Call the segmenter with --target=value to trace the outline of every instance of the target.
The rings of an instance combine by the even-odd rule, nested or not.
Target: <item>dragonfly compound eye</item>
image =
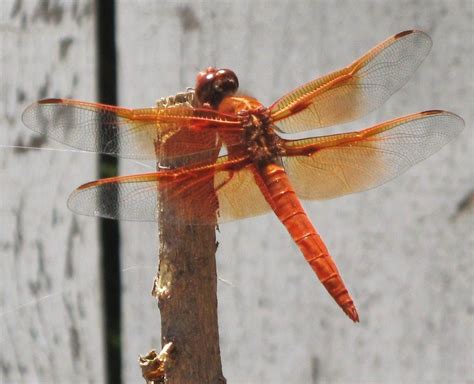
[[[237,92],[239,84],[238,79],[234,72],[230,70],[226,69],[221,69],[216,72],[215,76],[214,85],[214,92],[222,97],[231,96]]]
[[[228,69],[221,69],[217,70],[210,66],[206,71],[200,72],[197,77],[195,90],[197,98],[201,104],[207,104],[216,109],[224,97],[234,95],[238,88],[238,79],[234,72]]]

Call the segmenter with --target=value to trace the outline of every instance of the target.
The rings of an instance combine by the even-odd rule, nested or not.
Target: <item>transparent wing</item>
[[[187,107],[163,108],[128,109],[119,107],[65,99],[45,99],[31,105],[23,112],[23,121],[27,127],[73,148],[134,159],[145,159],[156,160],[157,144],[163,143],[180,133],[179,140],[175,138],[173,146],[167,153],[167,158],[177,158],[204,151],[214,150],[221,145],[216,139],[216,132],[220,131],[233,132],[241,132],[240,124],[235,117],[210,110]],[[194,136],[199,135],[199,140]]]
[[[259,189],[254,177],[256,171],[250,160],[244,157],[231,160],[224,155],[214,164],[146,174],[103,179],[83,185],[71,194],[68,205],[72,211],[81,214],[123,220],[156,221],[159,215],[158,200],[161,195],[165,194],[167,204],[172,207],[176,215],[170,219],[192,224],[212,224],[216,222],[216,211],[218,223],[263,214],[271,209]]]
[[[458,115],[443,111],[426,111],[386,122],[362,131],[285,142],[289,157],[283,157],[283,163],[298,195],[304,199],[328,199],[369,189],[384,183],[402,173],[410,167],[434,153],[460,133],[465,123]]]
[[[276,101],[270,108],[272,118],[282,132],[292,133],[344,123],[361,117],[382,105],[387,99],[407,82],[429,52],[432,44],[430,37],[421,31],[411,30],[394,35],[378,45],[347,67],[310,82],[298,88]]]

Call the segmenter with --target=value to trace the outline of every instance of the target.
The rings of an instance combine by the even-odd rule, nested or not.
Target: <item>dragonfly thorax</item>
[[[278,156],[282,154],[283,150],[281,138],[277,135],[271,125],[270,114],[269,110],[262,106],[254,110],[241,110],[238,114],[244,128],[244,138],[249,156],[253,159],[256,164],[260,165],[277,161]]]
[[[283,149],[282,140],[276,133],[272,126],[269,109],[263,106],[257,99],[247,96],[233,96],[224,98],[219,107],[219,112],[230,114],[236,114],[239,118],[244,129],[243,142],[245,150],[251,159],[259,166],[271,162],[277,162],[278,156],[283,154]]]

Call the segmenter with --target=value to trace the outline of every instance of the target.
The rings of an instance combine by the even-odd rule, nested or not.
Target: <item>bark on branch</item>
[[[169,342],[173,342],[172,364],[166,372],[167,384],[194,384],[199,383],[222,384],[226,382],[222,374],[220,356],[217,313],[217,282],[215,256],[216,244],[214,226],[199,226],[183,225],[163,221],[160,225],[160,255],[158,284],[157,288],[158,302],[161,313],[161,324],[162,346]]]
[[[168,366],[165,367],[166,383],[173,384],[222,384],[227,383],[222,373],[220,354],[217,314],[217,280],[215,254],[217,247],[215,231],[217,225],[196,225],[186,224],[175,219],[179,216],[179,210],[191,204],[176,204],[177,201],[169,198],[173,191],[166,190],[160,193],[159,232],[160,249],[159,254],[159,270],[155,282],[154,293],[157,297],[161,315],[161,325],[162,347],[171,342],[173,346]],[[205,188],[210,197],[215,192],[212,178],[207,185],[200,185],[199,189]],[[166,145],[156,144],[161,159],[167,159]],[[186,165],[184,162],[170,161],[163,165],[173,168]],[[200,137],[187,138],[193,142],[199,142]],[[215,159],[206,159],[211,161],[217,159],[217,152],[210,155]],[[166,142],[173,148],[173,137]],[[183,200],[190,197],[183,195]],[[215,212],[209,212],[210,214],[215,216]]]

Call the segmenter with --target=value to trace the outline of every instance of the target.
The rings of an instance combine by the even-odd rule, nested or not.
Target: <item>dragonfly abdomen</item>
[[[358,314],[353,301],[344,283],[336,265],[319,235],[309,219],[300,202],[284,170],[281,166],[274,164],[268,164],[262,168],[260,173],[263,183],[267,189],[264,194],[278,217],[288,231],[303,254],[306,260],[318,277],[321,282],[330,294],[347,315],[355,322],[359,321]]]

